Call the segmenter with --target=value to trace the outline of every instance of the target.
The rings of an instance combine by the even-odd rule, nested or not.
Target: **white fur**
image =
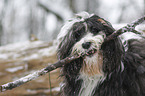
[[[94,49],[98,49],[96,50],[100,49],[102,42],[103,44],[104,39],[106,36],[104,32],[101,31],[98,33],[99,34],[95,36],[91,33],[89,31],[87,35],[84,36],[86,37],[84,37],[78,42],[74,45],[72,52],[72,54],[78,55],[82,55],[80,54],[85,53],[89,50]],[[82,44],[86,42],[91,42],[92,43],[90,48],[88,49],[86,49],[82,48]]]
[[[95,14],[90,14],[86,12],[82,12],[80,13],[75,15],[75,17],[67,21],[63,27],[61,29],[59,35],[58,33],[57,41],[59,41],[58,44],[65,35],[66,37],[66,35],[70,30],[73,24],[77,22],[83,21],[88,18],[89,18]]]
[[[98,83],[101,79],[101,77],[104,77],[101,75],[97,75],[90,77],[84,74],[83,74],[79,77],[83,79],[83,82],[78,96],[92,96],[93,91],[95,87],[96,87]]]
[[[121,72],[125,71],[124,70],[124,64],[121,60],[121,66],[120,64],[121,68]]]

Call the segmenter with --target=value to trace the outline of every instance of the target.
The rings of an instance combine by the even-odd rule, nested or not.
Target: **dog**
[[[67,22],[62,28],[58,36],[59,45],[57,53],[59,61],[69,56],[78,56],[85,53],[89,50],[97,50],[92,52],[88,55],[77,59],[65,65],[62,69],[62,75],[64,79],[61,90],[62,90],[62,96],[145,96],[145,40],[142,38],[125,40],[125,42],[122,42],[121,37],[118,37],[105,43],[104,39],[115,31],[111,24],[106,20],[94,14],[90,14],[86,12],[81,12],[83,13],[78,14],[72,19]]]

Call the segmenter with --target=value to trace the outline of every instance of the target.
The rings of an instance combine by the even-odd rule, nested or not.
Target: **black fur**
[[[92,94],[92,96],[145,96],[145,44],[145,40],[129,40],[128,43],[128,49],[126,52],[119,37],[106,43],[103,43],[101,47],[101,51],[103,54],[103,67],[102,69],[106,78],[104,78],[106,79],[99,82],[99,83],[94,90]],[[86,29],[88,29],[89,31],[95,35],[100,31],[104,31],[107,36],[113,33],[114,29],[109,22],[105,20],[96,15],[91,16],[93,17],[88,18],[83,21],[75,23],[61,42],[58,49],[58,57],[60,60],[70,55],[73,47],[75,43],[79,41],[86,33]],[[76,60],[65,65],[62,70],[63,72],[62,74],[64,78],[64,85],[62,89],[63,93],[63,96],[78,96],[79,91],[81,87],[83,80],[79,79],[78,80],[79,74],[79,72],[82,66],[83,62],[83,58],[80,58]],[[107,23],[105,25],[98,21],[98,19],[102,19]],[[86,27],[84,23],[88,24],[87,25],[87,28]],[[124,67],[123,69],[123,67],[121,63],[123,63]]]

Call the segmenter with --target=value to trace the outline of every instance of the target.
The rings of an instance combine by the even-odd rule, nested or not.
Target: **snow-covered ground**
[[[18,79],[43,68],[57,61],[56,54],[56,50],[57,46],[56,44],[52,42],[36,41],[25,41],[27,42],[16,43],[3,46],[0,47],[0,79],[1,77],[0,82],[1,85],[9,82],[12,81],[18,80]],[[8,91],[5,93],[0,93],[0,96],[8,96],[10,95],[15,96],[19,96],[34,95],[35,96],[41,93],[42,94],[50,94],[49,84],[48,82],[49,78],[48,75],[44,75],[46,76],[43,76],[23,85],[18,88],[11,90],[13,91]],[[55,94],[57,94],[59,93],[60,89],[59,85],[60,81],[58,78],[59,76],[59,69],[56,69],[50,73],[52,77],[51,78],[51,82],[52,88],[51,92]],[[56,96],[58,95],[54,95]]]
[[[36,41],[30,42],[32,41],[25,41],[27,42],[23,42],[11,44],[0,47],[0,60],[4,59],[6,60],[11,59],[9,60],[14,59],[12,60],[17,59],[19,59],[17,58],[25,60],[32,59],[42,58],[43,56],[47,56],[45,57],[53,55],[56,51],[56,47],[58,46],[48,43],[49,42],[40,41]]]

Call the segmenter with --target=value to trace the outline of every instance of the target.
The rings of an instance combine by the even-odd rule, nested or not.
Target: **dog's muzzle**
[[[92,33],[89,33],[85,36],[78,42],[75,44],[72,50],[72,53],[70,54],[75,55],[81,55],[86,53],[87,51],[88,56],[91,55],[92,55],[98,51],[98,49],[99,51],[104,40],[104,38],[107,36],[103,33],[105,32],[100,31],[102,32],[99,32],[97,35],[93,35]]]

